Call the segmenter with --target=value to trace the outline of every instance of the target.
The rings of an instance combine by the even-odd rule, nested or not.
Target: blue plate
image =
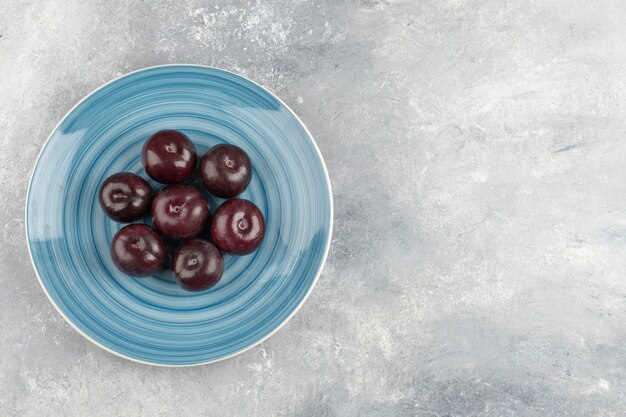
[[[147,364],[181,366],[209,363],[235,355],[267,339],[291,318],[307,298],[319,276],[329,249],[332,227],[332,197],[328,175],[321,155],[310,133],[290,108],[273,94],[245,78],[219,69],[189,65],[174,65],[149,68],[128,74],[103,86],[79,102],[62,120],[48,139],[34,167],[27,198],[26,231],[32,261],[44,291],[63,317],[80,333],[99,346],[122,357]],[[153,133],[162,129],[177,129],[189,136],[201,154],[215,144],[226,142],[242,147],[250,155],[254,168],[252,183],[241,196],[258,204],[266,219],[267,231],[264,242],[254,254],[241,257],[225,257],[225,273],[218,285],[204,292],[192,293],[181,290],[166,272],[143,280],[126,276],[116,269],[109,256],[109,244],[113,235],[123,226],[108,219],[97,204],[97,193],[100,185],[107,176],[120,171],[134,172],[147,179],[140,160],[141,145]],[[213,198],[213,208],[222,201]],[[161,186],[151,181],[155,190]]]

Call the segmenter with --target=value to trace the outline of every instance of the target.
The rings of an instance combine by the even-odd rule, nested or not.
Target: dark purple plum
[[[205,227],[210,215],[210,203],[203,193],[193,185],[177,184],[166,187],[155,196],[152,205],[152,219],[157,230],[166,236],[173,239],[182,240],[188,239],[197,236]]]
[[[192,239],[184,242],[177,248],[173,256],[171,267],[174,277],[178,284],[184,289],[190,291],[200,291],[213,287],[221,278],[224,268],[224,264],[222,255],[215,245],[204,240],[196,239]]]
[[[213,195],[223,198],[232,198],[242,193],[249,184],[252,176],[252,168],[250,159],[244,150],[236,146],[228,144],[220,144],[210,149],[202,158],[200,163],[199,174],[205,188]]]
[[[195,169],[197,158],[197,153],[193,144],[187,136],[180,132],[175,130],[163,130],[154,134],[147,140],[142,149],[142,163],[147,174],[156,181],[165,184],[173,184],[182,182],[190,176]]]
[[[140,177],[130,172],[120,172],[112,175],[105,180],[99,190],[99,203],[104,212],[112,219],[118,222],[130,222],[138,219],[144,216],[150,208],[153,197],[152,189],[146,181]]]
[[[236,255],[245,255],[250,253],[257,249],[263,240],[265,233],[265,223],[264,218],[258,207],[248,200],[243,199],[233,198],[222,204],[216,211],[211,221],[210,230],[211,236],[216,246],[224,252]]]
[[[143,224],[132,224],[124,227],[115,234],[111,243],[110,254],[113,261],[119,270],[129,275],[137,277],[143,277],[150,276],[162,270],[166,259],[167,253],[164,242],[160,235],[151,227]]]

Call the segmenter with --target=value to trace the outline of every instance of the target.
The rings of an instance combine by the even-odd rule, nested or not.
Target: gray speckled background
[[[626,408],[626,11],[623,1],[317,1],[283,0],[253,1],[46,1],[0,0],[0,223],[0,416],[364,416],[622,416]],[[275,91],[300,115],[315,136],[328,164],[335,198],[335,231],[328,263],[313,294],[292,321],[265,343],[239,356],[214,365],[184,369],[164,369],[138,365],[113,356],[90,344],[63,322],[39,288],[24,242],[24,203],[29,172],[48,133],[69,108],[92,89],[128,71],[162,63],[194,63],[218,66],[248,76]]]

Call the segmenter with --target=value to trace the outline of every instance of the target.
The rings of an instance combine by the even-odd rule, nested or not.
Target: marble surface
[[[621,416],[626,408],[626,80],[626,4],[619,1],[374,1],[76,1],[0,0],[0,205],[3,214],[0,223],[0,415],[5,416],[368,416]],[[30,169],[48,133],[77,100],[106,81],[132,70],[163,63],[198,63],[233,70],[267,86],[293,107],[314,134],[325,157],[334,189],[335,231],[328,263],[312,296],[292,321],[265,343],[237,357],[214,365],[182,369],[165,369],[133,364],[94,347],[63,322],[41,291],[28,257],[24,236],[24,202]]]

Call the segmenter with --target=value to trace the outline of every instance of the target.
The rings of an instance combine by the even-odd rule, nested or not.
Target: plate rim
[[[28,184],[24,209],[24,228],[29,257],[39,283],[49,301],[64,320],[68,324],[83,337],[100,348],[116,356],[139,364],[170,368],[180,368],[200,366],[223,361],[241,354],[261,344],[282,329],[294,316],[301,308],[312,292],[320,277],[327,260],[331,243],[334,223],[334,205],[331,181],[324,158],[314,137],[305,124],[290,106],[271,90],[247,77],[229,70],[217,67],[199,64],[174,63],[150,66],[131,71],[116,77],[94,89],[74,104],[61,118],[51,131],[41,148],[32,167]],[[32,253],[28,230],[28,219],[29,197],[35,172],[44,151],[47,147],[53,135],[61,125],[76,108],[90,97],[107,86],[121,79],[136,73],[152,69],[165,67],[196,67],[224,72],[243,79],[264,90],[284,106],[295,118],[307,134],[314,148],[321,163],[327,187],[330,206],[329,215],[330,219],[327,241],[325,245],[321,262],[315,274],[315,278],[301,301],[294,309],[277,327],[257,341],[252,344],[223,357],[202,362],[185,364],[170,364],[140,360],[116,351],[100,343],[85,333],[63,313],[49,293],[42,280]]]

